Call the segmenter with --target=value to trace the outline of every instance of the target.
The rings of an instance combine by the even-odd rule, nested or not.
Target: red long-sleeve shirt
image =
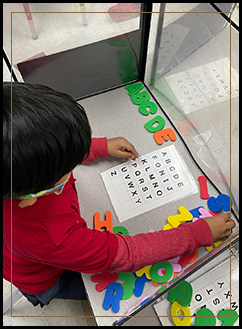
[[[31,294],[38,294],[48,289],[58,280],[64,269],[86,273],[96,273],[106,270],[111,270],[119,272],[133,272],[147,265],[153,264],[182,254],[194,252],[196,248],[213,244],[212,237],[208,224],[202,219],[192,223],[181,224],[178,228],[133,236],[124,236],[107,232],[103,232],[88,228],[85,220],[81,217],[73,173],[72,173],[61,194],[57,195],[53,193],[39,198],[34,205],[23,208],[18,207],[19,200],[12,200],[12,283],[22,291]],[[11,281],[11,200],[3,200],[3,276],[6,280]],[[106,138],[93,138],[89,158],[84,162],[89,162],[99,157],[108,157]]]

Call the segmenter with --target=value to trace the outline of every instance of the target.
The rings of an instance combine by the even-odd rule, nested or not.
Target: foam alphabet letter
[[[218,198],[212,197],[210,197],[207,202],[207,204],[210,210],[215,212],[219,212],[222,208],[225,211],[230,211],[230,198],[228,195],[224,194],[221,194],[216,197]],[[231,201],[231,208],[232,206],[232,199]]]
[[[101,221],[100,217],[100,213],[98,212],[97,211],[94,215],[94,228],[97,230],[102,231],[102,229],[104,229],[113,233],[112,220],[112,213],[109,211],[107,211],[105,215],[105,220],[103,221]]]
[[[129,233],[127,229],[128,228],[126,228],[123,226],[117,226],[113,227],[113,233],[120,233],[125,236],[126,235],[130,234]]]
[[[199,216],[196,216],[200,218],[210,217],[214,216],[212,214],[202,207],[200,207],[198,211],[199,212]]]
[[[152,133],[154,133],[158,131],[159,130],[163,129],[165,125],[165,121],[164,118],[159,115],[157,115],[157,116],[149,121],[144,125],[147,130]],[[154,125],[157,123],[157,124],[155,127]]]
[[[183,255],[181,257],[179,261],[179,265],[182,267],[184,267],[189,263],[191,263],[195,261],[198,255],[198,247],[194,252],[193,254]]]
[[[171,229],[174,227],[170,224],[168,222],[165,226],[164,224],[164,227],[161,229],[165,231],[166,230]]]
[[[150,100],[150,96],[148,92],[149,91],[143,91],[141,92],[137,94],[137,93],[132,95],[131,98],[132,102],[136,105],[140,105],[144,102],[146,102]]]
[[[190,325],[193,326],[215,326],[216,322],[216,319],[212,311],[207,308],[200,308],[196,314],[195,320],[196,319],[194,324]]]
[[[143,89],[144,85],[143,83],[137,83],[135,84],[130,84],[125,86],[125,89],[129,91],[129,96],[131,96],[137,93]]]
[[[146,266],[135,272],[135,274],[139,277],[141,277],[145,272],[146,277],[151,280],[150,273],[150,269],[152,265],[147,265],[149,266]]]
[[[188,211],[193,215],[193,218],[199,218],[200,214],[199,208],[200,210],[200,208],[204,209],[204,207],[203,206],[199,206],[199,207],[194,208]]]
[[[103,301],[103,305],[102,305],[105,310],[108,310],[111,306],[111,310],[115,313],[117,313],[119,310],[119,302],[122,297],[123,293],[123,289],[121,285],[119,283],[113,282],[108,285],[106,291],[105,296]]]
[[[200,197],[203,199],[208,199],[209,197],[209,196],[207,188],[207,180],[205,176],[199,176],[198,179],[200,187]]]
[[[148,279],[147,278],[145,274],[144,273],[141,277],[137,277],[136,275],[136,279],[134,288],[133,292],[136,297],[138,297],[142,295],[145,283],[146,282],[152,281]]]
[[[109,284],[110,283],[115,282],[118,278],[119,277],[118,273],[114,272],[112,273],[108,271],[104,271],[104,272],[92,275],[91,277],[91,281],[94,282],[98,282],[95,287],[96,291],[100,292],[104,290]]]
[[[142,103],[139,107],[139,111],[141,114],[146,116],[150,114],[148,113],[155,114],[157,111],[157,105],[153,102],[150,101]],[[147,106],[150,110],[150,113],[147,109]]]
[[[163,143],[163,138],[164,140],[164,141],[168,141],[170,139],[171,141],[175,141],[176,140],[176,136],[174,131],[170,128],[165,129],[154,132],[153,136],[155,140],[158,145],[162,145]]]
[[[185,307],[181,305],[176,301],[174,301],[171,306],[171,313],[172,319],[175,325],[178,326],[190,326],[191,320],[191,313],[189,307]],[[181,321],[180,318],[178,316],[178,312],[181,310],[183,312],[184,316],[184,317]]]
[[[236,322],[238,318],[238,314],[235,310],[231,309],[227,309],[225,310],[221,310],[218,314],[218,319],[223,322],[222,323],[221,326],[233,326],[235,322]]]
[[[167,298],[172,304],[175,300],[176,301],[181,305],[184,307],[186,307],[190,305],[192,297],[193,291],[191,284],[186,281],[182,281],[178,286],[171,289]]]
[[[123,294],[122,299],[127,299],[131,297],[133,293],[133,287],[135,283],[136,279],[134,275],[131,273],[124,273],[120,272],[118,276],[120,281],[125,281],[122,283],[123,289]]]
[[[165,261],[164,262],[160,262],[156,264],[152,265],[151,269],[150,270],[150,276],[152,280],[156,282],[161,283],[165,282],[169,280],[173,274],[173,267],[169,262]],[[160,276],[158,273],[159,268],[160,269],[165,269],[166,273],[164,275]]]
[[[168,216],[167,220],[169,224],[175,228],[176,227],[177,227],[182,223],[180,222],[189,221],[193,219],[193,215],[183,206],[180,206],[178,209],[180,213],[180,214]]]

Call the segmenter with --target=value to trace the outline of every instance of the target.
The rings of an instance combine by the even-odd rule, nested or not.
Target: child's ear
[[[37,200],[37,197],[33,197],[35,198],[24,199],[19,202],[19,206],[20,208],[24,208],[24,207],[33,205]]]

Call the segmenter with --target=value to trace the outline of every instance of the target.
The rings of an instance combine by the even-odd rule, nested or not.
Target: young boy
[[[230,233],[230,213],[198,220],[193,223],[184,223],[175,229],[131,236],[98,231],[87,227],[85,220],[81,217],[75,183],[72,171],[78,164],[92,161],[97,158],[110,156],[135,159],[139,156],[133,145],[123,137],[109,139],[105,138],[91,138],[91,129],[84,109],[68,95],[53,90],[43,85],[13,82],[11,95],[11,84],[4,82],[3,87],[3,277],[14,284],[27,298],[34,305],[46,305],[54,298],[84,300],[86,296],[80,273],[97,273],[103,271],[133,272],[147,265],[154,264],[184,254],[193,253],[196,248],[210,245],[216,241],[226,239]],[[231,219],[231,229],[236,225]],[[143,252],[139,253],[141,244]],[[173,241],[172,247],[169,241]]]

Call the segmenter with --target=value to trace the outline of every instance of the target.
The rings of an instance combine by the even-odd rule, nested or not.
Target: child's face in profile
[[[34,194],[30,194],[23,197],[19,203],[19,207],[22,208],[32,205],[36,202],[38,197],[44,196],[49,194],[51,193],[60,194],[62,191],[71,174],[71,172],[70,172],[66,174],[59,180],[54,184],[53,188],[51,188],[47,190],[39,192],[33,195]]]

